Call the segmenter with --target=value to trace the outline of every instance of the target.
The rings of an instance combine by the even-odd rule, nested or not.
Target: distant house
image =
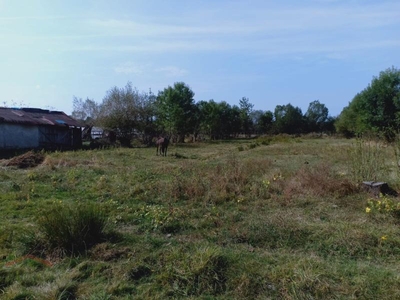
[[[64,113],[59,111],[53,111],[34,108],[8,108],[0,107],[0,150],[29,149],[74,149],[82,147],[82,140],[81,133],[82,125],[77,121],[73,119]]]

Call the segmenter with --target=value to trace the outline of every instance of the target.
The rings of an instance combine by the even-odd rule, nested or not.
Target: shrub
[[[76,254],[84,252],[96,244],[103,242],[106,238],[106,234],[107,218],[104,212],[93,204],[89,204],[65,205],[60,203],[43,212],[41,217],[39,217],[38,222],[39,230],[43,235],[45,239],[45,243],[49,250],[60,250],[72,254]]]

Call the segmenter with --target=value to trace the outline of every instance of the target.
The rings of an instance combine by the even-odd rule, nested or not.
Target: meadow
[[[11,165],[7,159],[0,160],[0,299],[194,299],[400,299],[400,236],[399,232],[400,208],[397,198],[381,195],[378,199],[362,188],[362,181],[386,181],[395,191],[400,189],[397,146],[373,141],[310,136],[306,137],[275,136],[249,140],[237,140],[170,145],[168,157],[156,156],[156,148],[117,148],[63,152],[36,153],[41,158],[35,167],[23,168]]]

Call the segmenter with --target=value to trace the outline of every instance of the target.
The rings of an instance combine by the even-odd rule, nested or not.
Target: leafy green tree
[[[345,132],[355,134],[370,131],[384,135],[387,139],[391,140],[398,127],[400,119],[400,70],[393,67],[379,73],[379,77],[374,77],[369,85],[362,91],[355,96],[348,106],[342,112],[337,122],[336,127],[340,132]]]
[[[201,101],[197,103],[200,113],[201,119],[201,123],[200,127],[202,132],[207,135],[212,139],[222,139],[239,133],[241,129],[241,121],[240,114],[241,112],[239,106],[230,106],[227,102],[223,101],[218,103],[213,100],[207,101]]]
[[[306,120],[308,124],[308,130],[312,132],[319,132],[323,129],[323,124],[327,121],[329,112],[327,107],[323,104],[318,101],[320,100],[316,100],[312,102],[311,102],[305,115]]]
[[[349,105],[344,108],[339,116],[336,121],[335,124],[336,131],[348,137],[352,137],[357,134],[359,134],[368,130],[362,116],[360,105],[362,98],[360,94],[357,94],[353,99],[353,100]]]
[[[254,111],[252,114],[252,119],[255,126],[256,133],[265,134],[271,132],[273,124],[274,114],[270,111],[264,111],[260,110],[258,111]]]
[[[200,115],[200,131],[207,135],[212,139],[214,139],[220,134],[221,128],[221,111],[218,103],[211,99],[212,100],[206,101],[199,101],[197,104]]]
[[[157,121],[160,126],[171,135],[174,134],[178,136],[178,142],[183,142],[186,134],[193,133],[197,123],[197,108],[194,102],[194,93],[189,86],[182,82],[176,82],[173,87],[170,86],[162,91],[159,91],[156,102],[157,114]]]
[[[251,130],[252,130],[253,124],[252,120],[250,116],[251,113],[254,105],[250,103],[249,99],[245,97],[243,97],[239,100],[240,114],[241,124],[242,130],[246,135],[250,134]]]
[[[262,133],[262,129],[261,131],[259,124],[259,121],[261,118],[264,112],[261,110],[253,110],[250,114],[250,118],[253,125],[253,131],[257,134],[258,134]]]
[[[243,123],[242,115],[242,111],[239,106],[235,105],[231,106],[225,102],[221,102],[220,104],[223,108],[223,112],[222,121],[224,125],[224,132],[226,137],[231,136],[236,136],[243,130],[242,121]]]
[[[280,105],[276,106],[274,113],[275,121],[275,133],[282,133],[293,134],[302,132],[304,128],[304,124],[303,115],[301,109],[290,104],[285,105]]]

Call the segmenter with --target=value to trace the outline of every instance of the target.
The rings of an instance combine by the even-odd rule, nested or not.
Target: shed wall
[[[38,127],[34,126],[26,126],[19,124],[10,124],[4,123],[0,125],[0,149],[14,149],[35,148],[39,147],[39,132]]]
[[[39,143],[41,147],[49,149],[54,148],[71,148],[74,146],[73,135],[73,129],[66,127],[44,126],[39,126]]]

